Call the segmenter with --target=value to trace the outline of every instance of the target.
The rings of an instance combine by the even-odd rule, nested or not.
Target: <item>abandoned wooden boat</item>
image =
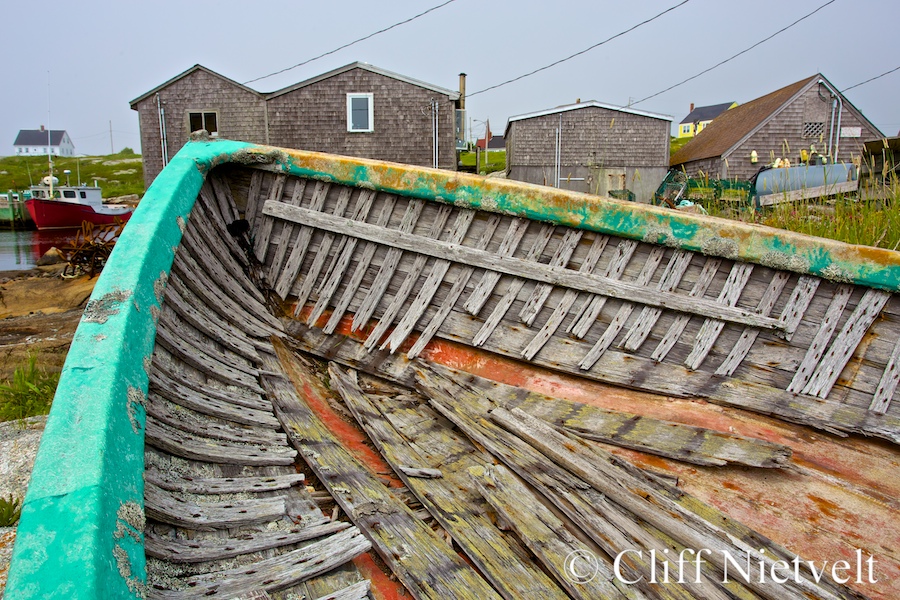
[[[200,597],[413,598],[892,598],[900,596],[900,482],[897,478],[900,406],[894,401],[900,372],[900,254],[548,188],[428,169],[230,142],[197,140],[185,146],[149,188],[99,280],[70,350],[26,497],[7,588],[8,598]]]

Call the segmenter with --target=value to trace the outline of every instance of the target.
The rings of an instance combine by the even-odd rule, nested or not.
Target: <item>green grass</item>
[[[687,143],[693,139],[692,137],[679,138],[674,136],[670,136],[670,156]]]
[[[481,164],[480,174],[488,174],[494,172],[506,170],[506,150],[491,150],[486,157],[484,152],[481,153],[482,166]],[[462,152],[460,155],[460,161],[463,166],[475,167],[476,152]],[[485,163],[485,158],[489,159],[490,162]]]
[[[26,365],[16,368],[12,379],[0,385],[0,421],[8,421],[21,419],[33,416],[48,414],[59,378],[59,373],[45,371],[37,366],[37,355],[31,354]]]
[[[116,154],[76,158],[54,157],[53,172],[62,184],[66,184],[66,176],[63,170],[70,169],[69,180],[73,185],[77,183],[80,170],[80,181],[88,185],[93,185],[95,178],[102,189],[104,199],[131,194],[143,195],[144,191],[143,168],[140,155],[134,153],[129,147]],[[0,158],[0,191],[13,190],[24,190],[33,184],[38,184],[43,176],[48,174],[48,161],[46,156],[13,156]]]
[[[832,200],[787,202],[757,211],[748,206],[746,200],[731,202],[721,200],[703,204],[711,215],[760,224],[814,236],[837,240],[842,242],[896,250],[900,249],[900,184],[889,188],[885,198],[859,200],[852,197],[838,196]]]

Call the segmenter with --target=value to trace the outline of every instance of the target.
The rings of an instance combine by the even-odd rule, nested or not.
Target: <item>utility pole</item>
[[[110,145],[110,154],[114,154],[113,137],[112,126],[111,119],[109,122]]]

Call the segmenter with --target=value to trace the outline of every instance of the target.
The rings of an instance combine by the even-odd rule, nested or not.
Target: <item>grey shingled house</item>
[[[145,180],[148,185],[188,139],[192,131],[205,129],[214,137],[418,165],[456,169],[457,118],[460,93],[362,63],[356,62],[270,93],[258,92],[198,64],[133,100],[129,105],[139,113]]]
[[[507,172],[510,179],[597,194],[624,197],[648,203],[667,172],[669,157],[669,140],[672,117],[593,101],[588,101],[512,117],[508,121],[505,133],[507,153]]]
[[[813,150],[833,162],[848,161],[859,158],[864,152],[863,142],[884,135],[821,74],[816,74],[724,112],[709,124],[705,129],[671,156],[671,167],[686,171],[689,176],[707,176],[714,179],[748,180],[764,165],[772,162],[773,158],[788,159],[791,164],[799,164],[804,155],[809,156]]]

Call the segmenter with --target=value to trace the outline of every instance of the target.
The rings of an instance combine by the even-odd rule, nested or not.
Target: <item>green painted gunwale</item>
[[[141,598],[146,578],[142,528],[144,413],[142,403],[148,388],[147,366],[154,345],[160,296],[186,221],[208,170],[224,163],[257,165],[290,174],[520,216],[767,265],[893,291],[900,289],[900,253],[842,243],[773,229],[515,182],[409,166],[219,140],[189,142],[155,180],[132,217],[98,281],[69,351],[25,500],[6,590],[7,598]]]

